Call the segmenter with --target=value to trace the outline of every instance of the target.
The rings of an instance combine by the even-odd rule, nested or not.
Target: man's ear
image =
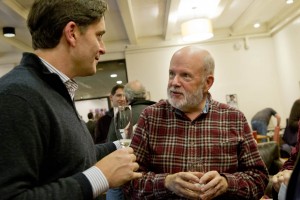
[[[214,82],[214,76],[212,75],[208,75],[206,79],[204,85],[205,83],[205,87],[204,90],[207,91],[210,89]]]
[[[65,27],[63,31],[64,37],[65,37],[67,42],[72,46],[75,46],[78,32],[79,32],[79,28],[76,24],[75,22],[70,21]]]

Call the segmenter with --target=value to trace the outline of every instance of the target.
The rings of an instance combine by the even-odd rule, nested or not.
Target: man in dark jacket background
[[[146,107],[155,103],[156,102],[152,101],[146,99],[146,93],[147,93],[146,89],[142,84],[140,81],[136,80],[129,82],[125,85],[124,90],[127,102],[131,105],[132,111],[132,120],[131,120],[134,130],[135,124],[136,124],[141,113]],[[121,189],[120,188],[117,188],[113,189],[109,189],[107,193],[106,194],[106,199],[108,200],[112,200],[116,199],[121,200],[125,198]],[[110,124],[108,136],[108,141],[114,141],[118,140],[115,129],[114,128],[114,121],[112,120]]]

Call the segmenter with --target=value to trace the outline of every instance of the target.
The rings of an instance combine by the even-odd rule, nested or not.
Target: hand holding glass
[[[205,173],[206,172],[206,168],[204,163],[201,161],[192,161],[194,162],[190,162],[188,165],[188,171],[193,172],[201,172]],[[195,183],[193,183],[199,187],[201,187],[205,185],[206,184]]]
[[[132,115],[131,106],[129,105],[125,106],[122,106],[114,107],[114,121],[115,129],[117,137],[119,140],[122,147],[127,147],[130,145],[133,132],[132,129],[132,121],[131,123]]]

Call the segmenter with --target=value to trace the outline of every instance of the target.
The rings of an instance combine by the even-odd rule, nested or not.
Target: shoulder
[[[46,93],[45,91],[49,91],[48,87],[45,87],[45,85],[41,78],[36,75],[36,74],[25,68],[21,67],[16,67],[10,72],[2,78],[0,80],[0,94],[3,95],[12,95],[17,96],[21,98],[26,99],[29,101],[33,100],[39,97],[43,99],[43,94],[47,94]]]
[[[104,115],[98,119],[98,122],[101,123],[106,123],[106,122],[111,120],[113,117],[111,114],[108,113]]]
[[[240,111],[236,108],[224,103],[219,102],[215,100],[211,99],[210,106],[217,110],[229,111],[238,112]]]
[[[150,109],[159,109],[166,108],[170,108],[172,107],[168,101],[164,99],[162,99],[157,102],[155,104],[155,102],[151,105],[147,107]]]
[[[210,106],[210,110],[212,114],[221,115],[225,115],[231,118],[243,118],[245,117],[243,113],[239,110],[236,108],[226,104],[218,102],[219,101],[211,100]]]
[[[158,101],[158,102],[148,106],[144,109],[143,113],[146,115],[153,114],[158,115],[163,113],[168,112],[174,109],[167,100],[161,99],[163,100]]]
[[[298,106],[300,106],[300,99],[299,99],[295,101],[294,104]]]

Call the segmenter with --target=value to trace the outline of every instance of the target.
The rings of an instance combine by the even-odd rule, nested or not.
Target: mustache
[[[170,87],[169,90],[169,92],[175,92],[180,93],[184,93],[184,90],[180,89],[181,88]]]

